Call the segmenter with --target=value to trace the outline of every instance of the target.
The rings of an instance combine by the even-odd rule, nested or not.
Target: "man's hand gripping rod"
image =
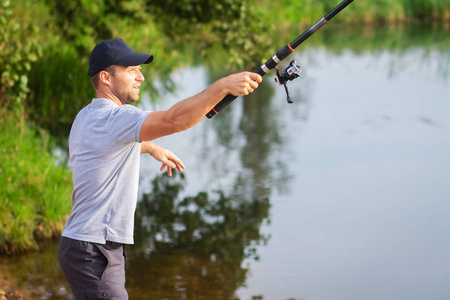
[[[344,0],[342,2],[326,15],[304,32],[292,42],[280,50],[270,59],[258,68],[255,72],[262,76],[263,76],[278,65],[278,63],[284,59],[294,51],[294,49],[302,43],[323,26],[337,14],[350,4],[354,0]],[[229,94],[218,103],[206,116],[206,117],[210,119],[238,97]],[[290,67],[293,63],[296,67],[297,66],[294,61],[290,63]],[[288,94],[288,103],[290,98]],[[281,84],[285,84],[285,82],[281,82]],[[277,74],[278,79],[279,81],[279,77]]]

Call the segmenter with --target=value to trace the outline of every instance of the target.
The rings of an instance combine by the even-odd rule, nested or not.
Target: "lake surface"
[[[136,245],[128,247],[127,284],[131,299],[254,299],[259,296],[266,300],[373,300],[433,300],[450,299],[450,68],[450,51],[438,51],[415,47],[402,51],[377,50],[357,51],[350,49],[337,52],[321,47],[297,51],[283,63],[282,68],[294,57],[302,67],[306,77],[288,83],[293,104],[287,104],[285,91],[273,81],[274,73],[265,76],[263,85],[250,96],[238,98],[217,116],[187,131],[160,139],[156,142],[171,150],[181,158],[186,166],[185,175],[169,179],[159,173],[159,163],[143,156],[141,171],[141,198],[137,214]],[[53,245],[44,253],[35,253],[3,263],[13,275],[42,299],[71,299],[56,261],[56,249]],[[199,92],[211,82],[204,67],[178,69],[172,76],[177,88],[174,92],[162,94],[158,105],[144,96],[139,105],[143,109],[167,109],[178,101]]]
[[[448,56],[416,49],[397,54],[384,51],[355,54],[351,51],[335,54],[322,49],[312,49],[295,57],[303,66],[306,78],[289,84],[295,104],[287,105],[283,88],[277,88],[264,117],[276,132],[261,132],[259,138],[269,144],[276,135],[271,153],[254,164],[268,165],[263,181],[255,183],[267,187],[271,205],[268,222],[262,224],[261,231],[270,237],[266,245],[257,247],[258,261],[246,260],[241,263],[249,269],[245,283],[236,293],[243,300],[259,295],[270,299],[450,299],[450,229],[450,87],[448,73],[443,71],[441,63],[449,60]],[[248,147],[247,132],[240,120],[253,113],[244,109],[241,98],[226,109],[233,111],[221,120],[232,136],[225,146],[216,140],[219,127],[214,125],[215,120],[206,120],[193,130],[162,139],[161,143],[180,155],[186,164],[187,194],[216,189],[236,189],[236,178],[244,173],[253,178],[258,169],[243,170],[247,158],[242,155],[259,156],[257,147],[244,154]],[[185,69],[177,74],[181,95],[204,76],[202,69]],[[162,107],[169,107],[180,95],[169,95]],[[144,162],[142,174],[151,173]],[[271,78],[264,79],[273,85]]]

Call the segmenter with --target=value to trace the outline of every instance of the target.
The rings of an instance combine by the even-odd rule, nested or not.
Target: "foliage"
[[[0,189],[0,240],[0,252],[12,254],[38,248],[38,243],[61,233],[66,218],[70,212],[71,174],[67,168],[57,165],[57,160],[50,151],[51,143],[49,134],[41,129],[30,129],[26,121],[21,117],[9,113],[1,115],[0,124],[0,180],[1,184]]]
[[[117,22],[124,19],[130,25],[147,24],[153,20],[173,42],[194,38],[199,41],[198,49],[200,54],[207,54],[206,49],[212,45],[218,43],[230,50],[230,64],[240,67],[251,60],[260,60],[261,52],[267,49],[268,44],[261,36],[267,29],[267,25],[252,11],[254,4],[249,0],[226,0],[214,1],[210,0],[182,1],[171,0],[163,1],[156,1],[142,0],[138,1],[98,0],[93,1],[77,0],[68,2],[55,0],[45,0],[56,18],[57,26],[65,39],[70,43],[74,43],[79,51],[84,54],[95,45],[95,41],[114,37],[117,33]]]
[[[403,0],[402,2],[405,10],[409,18],[419,19],[426,20],[450,20],[450,0],[429,0],[425,1],[421,0]]]
[[[228,50],[229,56],[228,62],[234,69],[246,67],[250,62],[256,61],[260,62],[267,50],[271,50],[269,41],[265,38],[271,23],[264,22],[259,15],[255,13],[255,2],[250,0],[222,0],[218,1],[210,0],[163,0],[151,1],[147,0],[147,3],[150,7],[152,14],[162,16],[157,21],[163,22],[164,30],[167,34],[178,40],[194,39],[199,37],[199,32],[205,33],[197,48],[200,54],[207,55],[208,49],[213,45],[218,44]],[[166,18],[170,18],[173,22],[165,22]]]
[[[116,23],[120,20],[125,19],[130,26],[138,21],[142,22],[148,18],[141,6],[143,1],[97,0],[75,0],[71,1],[49,0],[44,0],[49,7],[56,20],[57,27],[65,40],[75,46],[81,55],[85,55],[99,40],[108,39],[114,36]]]
[[[31,115],[36,122],[50,131],[53,136],[58,137],[62,135],[66,137],[77,112],[83,107],[88,104],[95,95],[95,91],[91,84],[87,72],[88,56],[80,57],[74,46],[64,43],[58,39],[45,44],[45,54],[34,63],[30,75],[30,80],[29,85],[32,91],[33,98],[28,101],[27,113]]]
[[[15,19],[13,15],[13,8],[9,0],[0,0],[0,105],[3,107],[8,107],[15,110],[21,110],[30,91],[28,83],[29,81],[29,73],[31,70],[31,63],[37,60],[41,53],[41,47],[38,41],[38,29],[32,24],[22,24]]]

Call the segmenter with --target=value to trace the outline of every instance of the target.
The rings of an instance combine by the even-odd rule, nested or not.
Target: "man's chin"
[[[126,99],[126,104],[131,104],[137,102],[139,100],[139,96],[136,96],[132,98],[130,97]]]

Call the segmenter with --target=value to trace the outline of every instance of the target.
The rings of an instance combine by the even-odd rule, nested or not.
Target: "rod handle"
[[[206,114],[206,116],[209,120],[210,119],[215,115],[218,113],[229,104],[237,98],[237,97],[230,94],[229,94],[223,98],[211,111]]]

